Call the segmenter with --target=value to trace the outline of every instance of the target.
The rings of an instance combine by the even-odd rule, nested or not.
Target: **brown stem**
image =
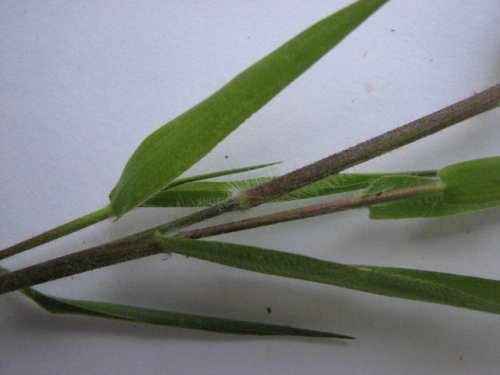
[[[128,240],[95,247],[57,258],[12,272],[0,275],[0,294],[35,285],[99,268],[159,253],[165,248],[160,241],[152,236],[150,238],[138,240]]]
[[[0,275],[0,294],[58,279],[115,264],[160,253],[166,249],[161,240],[153,235],[146,239],[130,239],[95,247],[12,272]],[[337,201],[325,204],[320,204],[298,209],[290,210],[255,218],[201,229],[193,231],[179,232],[177,236],[187,238],[200,238],[282,222],[300,219],[389,201],[436,191],[443,188],[442,184],[438,182],[369,196],[361,196]]]
[[[224,213],[233,211],[237,210],[241,208],[237,200],[230,198],[226,200],[213,206],[178,219],[165,224],[146,231],[143,233],[150,233],[156,231],[163,233],[168,233],[187,226],[210,219],[210,218],[218,216]]]
[[[164,225],[131,236],[125,240],[93,248],[0,276],[0,294],[20,288],[25,287],[117,263],[154,254],[162,251],[162,246],[150,238],[156,230],[165,233],[220,215],[225,212],[254,207],[332,174],[392,150],[436,132],[475,115],[493,108],[500,104],[500,83],[482,92],[401,127],[369,140],[278,178],[241,193],[237,197],[229,199],[209,208]]]
[[[198,229],[189,231],[183,231],[176,234],[177,237],[195,239],[207,237],[264,226],[312,217],[346,210],[356,208],[369,206],[374,204],[387,202],[401,199],[432,192],[437,192],[445,186],[438,182],[434,183],[401,189],[369,196],[358,196],[334,201],[275,213],[243,220]]]
[[[500,84],[496,85],[470,97],[400,127],[378,136],[304,167],[243,192],[240,199],[244,208],[253,207],[330,175],[335,174],[341,171],[437,132],[497,106],[500,101]]]
[[[273,199],[328,176],[336,174],[346,169],[432,134],[500,105],[500,83],[477,94],[395,129],[313,163],[255,187],[242,192],[237,196],[226,200],[209,208],[167,224],[153,229],[165,233],[180,229],[187,226],[219,215],[223,213],[257,206]]]

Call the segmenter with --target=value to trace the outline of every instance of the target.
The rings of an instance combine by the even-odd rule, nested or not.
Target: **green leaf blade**
[[[492,208],[500,206],[500,157],[487,158],[468,161],[448,166],[438,171],[437,176],[444,185],[444,189],[441,191],[395,201],[370,206],[370,219],[395,219],[439,217],[460,214]],[[426,183],[426,179],[419,178],[409,178],[402,176],[382,178],[366,191],[372,194],[382,190],[394,190],[398,188],[415,186]]]
[[[221,318],[151,309],[141,308],[133,306],[121,305],[89,301],[63,300],[71,306],[82,309],[82,313],[95,313],[99,316],[134,322],[152,324],[166,326],[215,332],[219,333],[261,335],[268,336],[279,335],[313,337],[334,338],[352,339],[353,337],[332,333],[296,328],[292,327]]]
[[[258,178],[235,181],[221,182],[195,182],[163,190],[143,204],[143,206],[150,207],[191,207],[210,206],[230,197],[236,193],[256,186],[270,180],[270,178]],[[307,199],[359,190],[367,188],[376,180],[380,178],[392,174],[338,174],[325,178],[288,194],[282,196],[274,200],[274,202],[281,202],[294,200]],[[427,176],[435,176],[435,171],[419,171],[415,172],[399,172],[398,174],[414,176],[426,175]]]
[[[281,335],[302,337],[350,339],[354,337],[328,332],[304,329],[287,326],[228,319],[168,311],[91,301],[78,300],[55,297],[39,292],[32,288],[26,288],[20,292],[50,313],[88,316],[164,326],[231,334],[271,336]],[[0,267],[0,274],[8,271]]]
[[[492,313],[500,314],[500,281],[475,277],[409,269],[340,264],[321,260],[305,256],[248,246],[217,242],[213,242],[175,238],[166,238],[165,243],[169,251],[228,266],[256,272],[332,285],[387,296],[454,306]]]
[[[500,157],[491,157],[468,161],[448,166],[440,170],[438,174],[442,181],[447,186],[443,197],[445,202],[456,205],[465,204],[475,204],[500,203]]]
[[[222,182],[195,182],[163,190],[145,202],[142,206],[147,207],[198,207],[209,206],[228,198],[236,191],[259,185],[259,184],[269,180],[265,177],[260,179],[250,179],[238,181]]]
[[[419,217],[429,217],[440,216],[452,213],[451,209],[442,202],[442,192],[433,192],[418,196],[385,203],[375,204],[369,207],[371,219],[403,219]],[[365,195],[375,195],[378,193],[424,185],[434,182],[436,180],[426,177],[395,175],[393,176],[384,176],[374,182],[366,190]]]
[[[157,130],[144,140],[129,160],[117,184],[109,195],[114,212],[118,218],[131,209],[140,205],[167,185],[174,179],[203,157],[238,126],[270,100],[333,47],[388,0],[360,0],[315,24],[240,74],[214,94],[186,112]]]

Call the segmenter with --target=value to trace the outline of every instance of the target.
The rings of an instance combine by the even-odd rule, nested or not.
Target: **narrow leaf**
[[[164,190],[169,189],[173,187],[183,185],[189,183],[198,181],[202,181],[219,177],[237,174],[243,173],[256,170],[265,168],[276,165],[283,162],[274,162],[270,163],[258,165],[239,168],[226,170],[191,176],[174,180],[164,188]]]
[[[399,268],[377,267],[362,265],[349,265],[330,262],[305,256],[249,246],[226,243],[176,238],[165,238],[165,243],[169,251],[204,260],[229,266],[256,272],[322,283],[382,295],[401,298],[442,304],[500,314],[500,281],[452,274]]]
[[[236,192],[259,184],[269,180],[265,178],[225,182],[195,182],[186,184],[163,190],[145,202],[142,206],[147,207],[199,207],[212,205],[229,197]]]
[[[245,180],[224,182],[201,182],[191,183],[164,190],[145,202],[143,206],[156,207],[188,207],[209,206],[228,198],[234,194],[243,190],[251,188],[270,180],[270,178],[261,178]],[[392,174],[339,174],[330,176],[285,195],[278,198],[274,201],[286,201],[304,199],[353,191],[368,188],[375,180]],[[417,172],[398,172],[398,174],[425,176],[431,176],[435,175],[436,171],[419,171]]]
[[[292,327],[212,317],[143,308],[131,306],[79,300],[67,299],[50,296],[39,292],[31,288],[20,291],[27,297],[49,312],[56,314],[70,314],[114,319],[126,321],[200,330],[222,333],[258,335],[279,335],[313,337],[352,339],[352,337],[344,335],[319,331],[296,328]],[[0,267],[0,274],[6,271]]]
[[[186,112],[157,130],[145,139],[129,160],[118,183],[109,195],[114,212],[118,218],[131,209],[141,204],[165,187],[178,176],[203,157],[238,126],[270,100],[339,42],[370,15],[388,0],[360,0],[315,24],[240,74],[214,94]]]
[[[163,189],[140,206],[145,207],[197,207],[210,205],[230,195],[230,183],[206,182],[197,182],[213,178],[236,174],[264,168],[281,163],[280,161],[272,163],[241,168],[207,173],[174,180]],[[253,180],[242,180],[250,182],[249,184],[256,185],[260,181],[269,180],[267,179],[257,179]],[[238,181],[234,186],[242,185],[242,182]]]
[[[436,171],[429,170],[425,171],[414,171],[390,173],[354,174],[342,173],[329,176],[311,184],[305,186],[281,197],[279,197],[274,201],[285,201],[309,198],[313,198],[326,195],[330,195],[359,190],[364,189],[370,186],[376,181],[382,177],[389,177],[395,175],[400,176],[419,176],[432,177],[436,175]]]

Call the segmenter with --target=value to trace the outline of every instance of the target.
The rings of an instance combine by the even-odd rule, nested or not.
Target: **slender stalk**
[[[476,115],[496,107],[500,104],[500,83],[477,94],[393,130],[289,173],[253,188],[241,192],[238,196],[230,198],[211,207],[171,222],[136,234],[130,237],[139,238],[157,231],[168,233],[219,215],[223,213],[253,207],[259,205],[330,175],[336,174],[348,168],[437,132]],[[0,259],[10,256],[50,241],[105,219],[112,215],[111,208],[108,206],[91,214],[0,251]],[[105,217],[85,223],[85,219],[96,213],[103,213]]]
[[[153,236],[148,238],[137,240],[127,240],[95,247],[57,258],[12,272],[6,273],[0,276],[0,294],[58,279],[115,264],[159,253],[163,251],[164,247],[161,241]]]
[[[388,202],[428,193],[437,192],[443,189],[445,185],[439,182],[396,190],[378,194],[366,196],[357,196],[326,203],[318,204],[279,212],[243,220],[212,226],[189,231],[183,231],[176,234],[176,237],[195,239],[207,237],[265,226],[285,222],[313,217],[360,207],[366,207],[374,204]]]
[[[83,216],[31,238],[11,246],[0,251],[0,259],[6,258],[49,242],[102,221],[112,216],[112,209],[110,205],[107,206]]]
[[[238,198],[244,208],[253,207],[330,175],[339,173],[341,171],[437,132],[497,106],[500,102],[500,83],[477,94],[402,126],[311,164],[243,192]]]
[[[216,216],[226,212],[254,207],[319,180],[330,175],[336,174],[346,169],[442,130],[476,115],[494,108],[500,104],[500,83],[477,94],[414,121],[325,158],[253,188],[244,191],[233,197],[211,207],[188,216],[152,229],[165,233],[171,232]]]
[[[153,229],[163,233],[168,233],[181,228],[189,226],[196,223],[201,222],[220,215],[224,213],[233,211],[237,210],[241,208],[237,200],[231,198],[224,201],[206,209],[202,210],[178,219],[157,227]]]
[[[78,260],[75,266],[64,257],[0,276],[0,294],[36,283],[47,281],[136,258],[150,254],[151,248],[147,251],[140,246],[141,242],[156,232],[167,233],[227,212],[256,206],[261,204],[332,174],[335,174],[345,169],[412,142],[495,107],[500,103],[500,83],[475,95],[431,114],[333,155],[239,194],[207,209],[149,230],[130,236],[124,240],[86,250],[73,254]],[[33,278],[30,274],[34,272],[48,273],[48,278],[39,277],[33,282],[27,282]],[[52,272],[51,267],[60,267],[59,276]],[[134,244],[139,244],[139,252],[134,252]],[[93,256],[99,256],[94,261]]]
[[[0,295],[12,291],[69,276],[139,258],[156,254],[166,250],[158,234],[152,234],[143,239],[128,239],[84,250],[12,272],[0,275]],[[180,232],[176,236],[187,238],[199,238],[246,229],[325,214],[409,197],[421,194],[439,191],[445,187],[441,182],[434,183],[367,196],[362,196],[281,212],[252,219],[244,220],[187,232]]]

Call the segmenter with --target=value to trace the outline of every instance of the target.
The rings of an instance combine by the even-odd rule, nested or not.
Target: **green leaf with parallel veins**
[[[56,314],[69,314],[122,320],[131,322],[152,324],[165,326],[234,334],[267,335],[279,335],[313,337],[351,339],[352,337],[344,335],[319,331],[296,328],[292,327],[212,317],[174,312],[142,308],[138,307],[90,301],[77,300],[54,297],[39,292],[31,288],[27,288],[20,291],[27,297],[49,312]],[[0,274],[7,271],[0,266]]]
[[[145,202],[142,206],[147,207],[196,207],[209,206],[230,197],[235,191],[239,191],[259,184],[269,180],[268,178],[261,178],[259,179],[251,179],[238,181],[224,182],[195,182],[163,190]]]
[[[154,207],[188,207],[209,206],[228,198],[237,192],[254,187],[260,184],[270,180],[270,178],[260,178],[237,181],[221,182],[195,182],[167,189],[162,191],[143,204],[143,206]],[[330,176],[273,200],[276,202],[313,198],[321,196],[341,193],[363,189],[369,187],[375,180],[391,174],[339,174]],[[436,171],[419,171],[417,172],[399,172],[398,174],[426,176],[434,176]]]
[[[214,94],[157,130],[144,140],[129,160],[117,184],[110,194],[111,205],[116,216],[120,217],[133,208],[142,204],[161,190],[210,151],[222,140],[337,44],[355,28],[388,0],[360,0],[315,24],[240,74]]]
[[[487,312],[500,314],[500,281],[468,276],[410,269],[340,264],[284,252],[243,245],[176,238],[164,238],[168,251],[228,266],[261,273],[327,284],[387,296],[442,304]]]

